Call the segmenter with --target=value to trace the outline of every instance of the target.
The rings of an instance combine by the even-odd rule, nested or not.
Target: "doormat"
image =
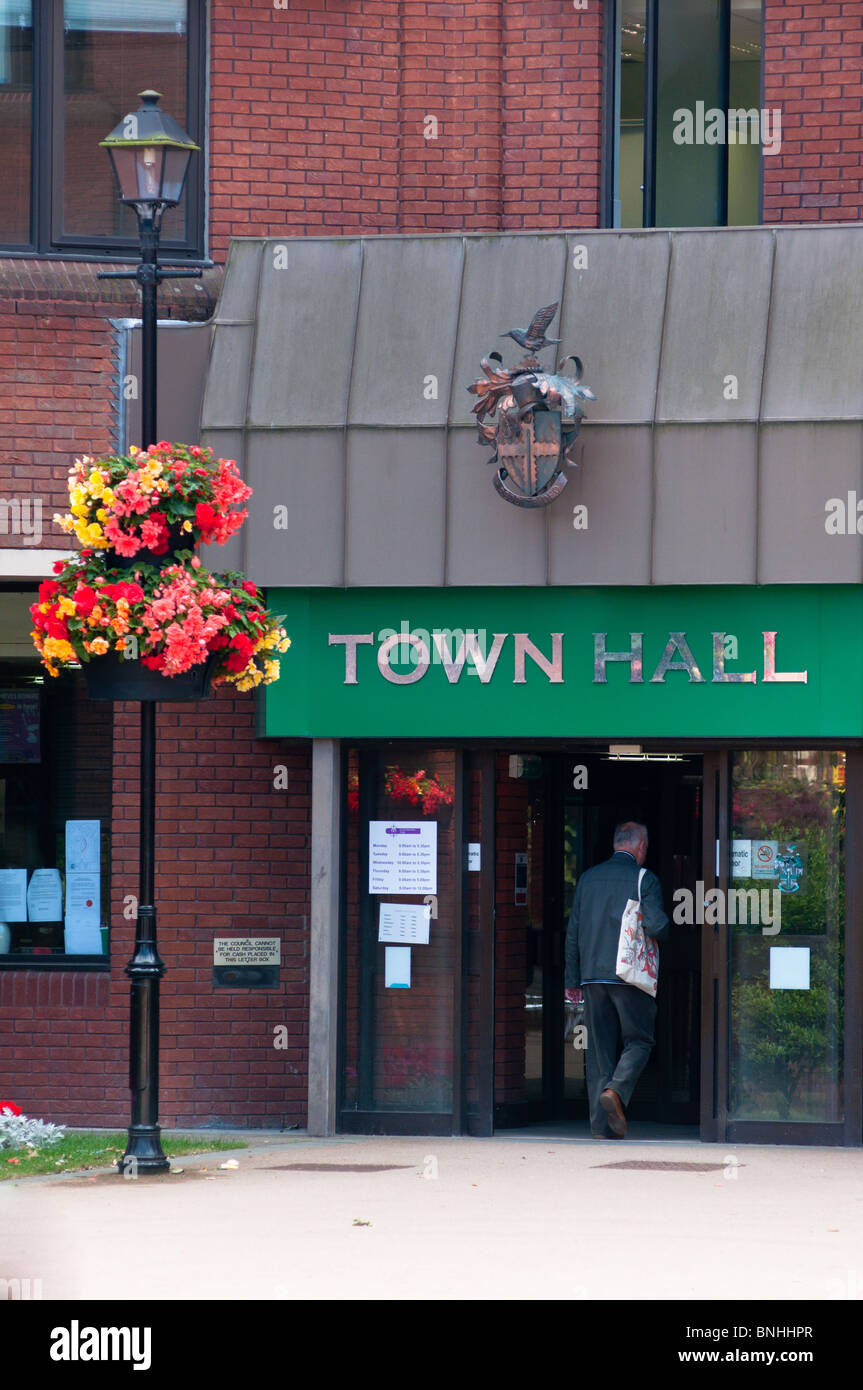
[[[291,1163],[276,1165],[260,1165],[268,1170],[277,1171],[326,1172],[330,1171],[344,1173],[360,1173],[393,1171],[415,1167],[417,1165],[397,1165],[375,1164],[346,1164],[324,1163],[319,1164],[307,1163]]]
[[[727,1165],[723,1163],[708,1163],[642,1160],[625,1160],[609,1163],[592,1165],[592,1167],[636,1170],[667,1171],[678,1171],[704,1173],[714,1171],[724,1171]],[[737,1163],[735,1167],[746,1166]]]

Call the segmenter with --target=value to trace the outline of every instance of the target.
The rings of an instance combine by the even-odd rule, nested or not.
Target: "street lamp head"
[[[191,154],[199,148],[187,133],[170,114],[158,109],[159,93],[148,90],[138,94],[143,102],[138,111],[127,114],[99,145],[108,150],[120,200],[135,207],[139,217],[158,219],[165,208],[175,206],[180,200]]]

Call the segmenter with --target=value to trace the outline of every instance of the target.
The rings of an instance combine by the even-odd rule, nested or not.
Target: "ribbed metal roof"
[[[233,241],[217,314],[201,424],[208,443],[240,460],[255,492],[244,540],[230,558],[262,583],[315,585],[634,584],[859,582],[863,576],[863,537],[827,535],[824,505],[855,490],[863,500],[863,226],[432,236],[240,239]],[[490,450],[477,446],[467,385],[479,375],[480,358],[496,346],[512,366],[519,349],[496,335],[529,321],[537,306],[562,301],[551,331],[585,361],[585,380],[598,396],[581,431],[581,461],[560,498],[546,509],[525,512],[501,501],[491,488]],[[573,530],[572,507],[588,505],[589,530]],[[288,531],[273,526],[276,506],[289,508]]]

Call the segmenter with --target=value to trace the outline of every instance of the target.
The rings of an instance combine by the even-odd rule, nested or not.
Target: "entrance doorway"
[[[662,945],[655,1048],[628,1110],[636,1128],[649,1123],[670,1138],[698,1133],[707,1142],[860,1143],[863,994],[859,905],[863,900],[863,860],[856,852],[863,822],[863,752],[824,747],[710,747],[530,746],[514,753],[484,741],[470,746],[376,741],[346,750],[344,783],[339,1125],[346,1132],[491,1135],[495,1129],[536,1124],[571,1124],[588,1133],[584,1051],[564,1042],[564,950],[568,915],[579,874],[609,856],[616,822],[637,819],[649,827],[648,866],[658,875],[673,931]],[[689,920],[673,921],[675,893],[689,893]],[[386,836],[414,836],[397,855]],[[425,845],[421,876],[411,846]]]
[[[498,1054],[506,1053],[509,1064],[496,1067],[495,1128],[554,1122],[588,1123],[584,1050],[565,1038],[564,957],[567,922],[578,878],[588,868],[611,855],[614,826],[625,819],[643,822],[650,832],[647,865],[660,879],[666,912],[671,916],[673,892],[684,887],[694,894],[702,863],[703,758],[695,754],[575,751],[509,756],[508,771],[514,789],[506,801],[508,818],[523,814],[525,851],[515,855],[512,904],[497,912],[498,956],[505,955],[510,969],[498,979],[496,1002]],[[630,1119],[660,1126],[696,1127],[699,1121],[701,1017],[701,933],[698,924],[675,924],[670,939],[662,944],[655,1047],[628,1110]],[[519,952],[512,935],[523,930],[523,1007],[516,1013],[511,969]],[[524,1064],[522,1079],[513,1070],[514,1029],[519,1031]]]

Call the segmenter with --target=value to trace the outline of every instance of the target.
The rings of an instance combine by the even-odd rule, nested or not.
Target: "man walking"
[[[592,1137],[625,1137],[627,1125],[624,1112],[654,1044],[656,1001],[649,994],[617,978],[616,965],[621,919],[628,899],[637,899],[639,870],[644,865],[648,844],[647,827],[631,821],[618,825],[614,832],[612,857],[579,876],[569,920],[566,942],[566,998],[572,1003],[584,1002],[587,1036],[586,1073]],[[671,924],[663,909],[661,886],[657,876],[647,869],[642,880],[641,907],[644,932],[660,940],[668,936]],[[617,1049],[618,1025],[624,1046],[618,1058]]]

